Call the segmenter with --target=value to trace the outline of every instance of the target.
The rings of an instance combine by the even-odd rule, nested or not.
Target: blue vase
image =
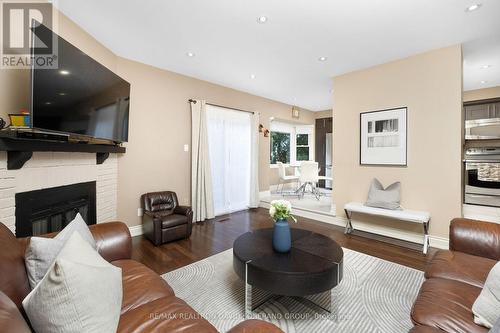
[[[274,223],[273,236],[273,248],[276,252],[285,253],[289,252],[291,248],[291,233],[289,224],[286,219],[279,219]]]

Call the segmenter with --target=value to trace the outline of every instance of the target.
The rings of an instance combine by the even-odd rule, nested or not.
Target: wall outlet
[[[184,152],[188,152],[189,150],[189,145],[188,144],[184,144]]]
[[[143,209],[142,208],[138,208],[137,212],[137,216],[142,217],[143,215]]]

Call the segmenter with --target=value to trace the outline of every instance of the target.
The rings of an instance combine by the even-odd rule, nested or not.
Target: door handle
[[[473,198],[485,198],[496,199],[500,199],[500,196],[490,195],[474,194],[466,193],[466,196]]]

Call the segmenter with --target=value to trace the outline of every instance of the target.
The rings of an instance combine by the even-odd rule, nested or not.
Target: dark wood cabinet
[[[486,103],[470,105],[465,105],[465,120],[491,119],[492,118],[500,118],[500,102],[496,102],[494,103]]]
[[[320,168],[320,175],[324,176],[327,167],[326,162],[326,135],[333,132],[333,117],[329,117],[325,118],[316,119],[315,128],[315,159],[318,163]],[[325,187],[325,181],[319,181],[319,187]]]

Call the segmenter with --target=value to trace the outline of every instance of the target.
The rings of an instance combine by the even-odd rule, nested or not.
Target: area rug
[[[410,311],[419,289],[424,279],[423,272],[344,248],[344,274],[342,282],[332,291],[332,297],[336,307],[335,315],[329,314],[300,299],[282,297],[271,300],[254,311],[250,317],[272,322],[287,333],[312,332],[385,332],[389,333],[406,332],[411,328]],[[244,320],[244,284],[233,271],[232,262],[232,249],[226,251],[163,275],[174,290],[177,296],[184,300],[221,332],[225,332],[238,323]]]

